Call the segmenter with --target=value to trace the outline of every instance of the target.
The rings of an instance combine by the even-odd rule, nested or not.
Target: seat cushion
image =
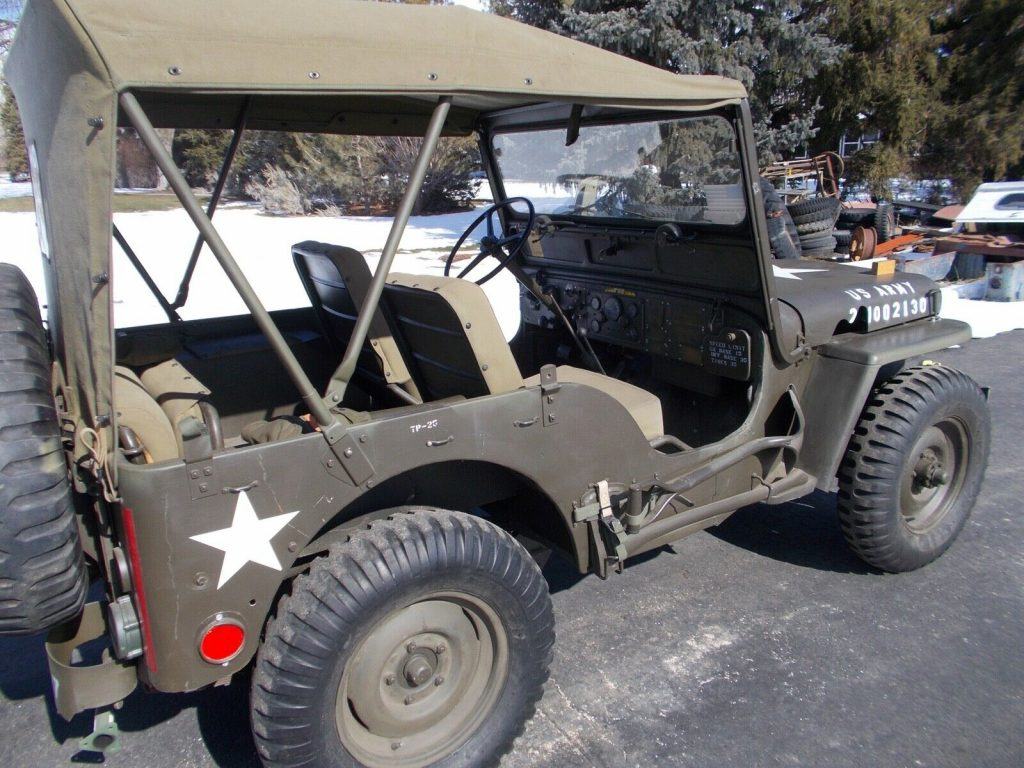
[[[601,390],[619,402],[630,414],[648,440],[664,435],[662,407],[659,398],[643,389],[623,381],[588,370],[569,366],[559,366],[556,371],[559,383],[575,383]],[[538,386],[541,382],[538,374],[525,380],[526,386]]]
[[[179,454],[178,444],[175,431],[166,413],[146,390],[138,376],[128,368],[117,366],[115,370],[113,392],[117,420],[117,424],[133,430],[154,462],[158,462],[178,458]]]

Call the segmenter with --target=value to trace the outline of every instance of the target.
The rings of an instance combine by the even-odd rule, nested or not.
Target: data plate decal
[[[706,339],[704,346],[704,366],[710,373],[737,380],[749,380],[751,371],[750,336],[746,331],[735,329],[727,329]]]

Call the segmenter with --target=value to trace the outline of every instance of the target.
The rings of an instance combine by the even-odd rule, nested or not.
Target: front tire
[[[838,513],[843,532],[851,548],[867,563],[885,571],[904,572],[926,565],[948,549],[966,522],[980,489],[988,459],[991,427],[986,399],[980,387],[967,375],[950,367],[935,365],[907,369],[877,388],[858,423],[839,473]]]
[[[404,509],[339,543],[295,580],[291,594],[283,598],[258,653],[252,689],[252,722],[258,751],[265,766],[325,766],[343,768],[383,766],[465,768],[497,765],[532,715],[548,675],[554,639],[553,614],[546,584],[537,564],[511,536],[487,522],[461,513],[422,508]]]

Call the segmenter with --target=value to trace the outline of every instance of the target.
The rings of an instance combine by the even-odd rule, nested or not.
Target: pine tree
[[[807,84],[821,68],[834,62],[841,51],[826,34],[826,18],[806,14],[799,0],[577,0],[568,9],[554,8],[540,0],[503,0],[495,3],[494,10],[583,41],[671,71],[686,74],[720,74],[740,80],[749,90],[760,157],[767,161],[798,150],[816,133],[813,124],[819,105],[807,96]]]
[[[527,24],[544,29],[550,29],[561,17],[565,9],[571,4],[573,0],[491,0],[489,7],[492,13],[514,19]]]
[[[951,178],[966,200],[979,182],[1019,178],[1024,170],[1024,5],[1018,0],[961,0],[950,5],[948,13],[938,18],[937,29],[942,39],[940,68],[943,75],[942,94],[945,110],[933,124],[921,161],[925,171]]]
[[[837,61],[819,74],[814,85],[817,97],[823,107],[819,116],[821,130],[813,143],[815,151],[835,150],[843,134],[881,133],[881,142],[857,153],[847,162],[847,180],[866,182],[876,196],[890,197],[889,179],[916,173],[918,157],[927,140],[929,128],[943,112],[940,94],[938,43],[930,21],[943,6],[943,0],[829,0],[814,10],[828,23],[832,36],[846,48]]]

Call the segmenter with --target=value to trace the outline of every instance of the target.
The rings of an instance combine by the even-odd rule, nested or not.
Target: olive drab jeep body
[[[638,554],[720,522],[742,506],[789,501],[817,489],[838,492],[839,518],[854,550],[879,568],[897,571],[921,566],[948,548],[969,513],[986,465],[988,419],[983,392],[963,373],[939,366],[909,367],[915,357],[970,339],[967,325],[938,317],[940,294],[930,280],[773,255],[745,90],[725,77],[677,76],[510,21],[457,8],[300,0],[283,17],[267,2],[29,0],[6,70],[18,98],[33,167],[47,296],[45,329],[24,276],[7,268],[0,297],[6,380],[0,460],[32,470],[3,489],[0,631],[50,631],[47,646],[60,714],[113,706],[141,682],[151,691],[191,691],[228,679],[254,663],[253,725],[260,756],[267,765],[486,765],[509,748],[542,691],[555,635],[546,586],[525,545],[562,551],[583,572],[609,576]],[[375,271],[338,229],[337,244],[307,241],[265,258],[298,275],[310,300],[306,308],[268,312],[216,229],[215,210],[240,139],[247,129],[422,137],[421,148]],[[166,298],[147,273],[144,257],[110,221],[117,127],[134,127],[199,232],[177,299]],[[450,252],[442,275],[392,272],[397,247],[442,136],[476,136],[494,199]],[[210,205],[201,206],[155,131],[159,128],[231,129],[233,137]],[[245,316],[183,322],[179,314],[202,245],[206,245],[250,310]],[[122,248],[168,315],[165,324],[114,330],[112,319],[113,248]],[[480,283],[504,269],[516,278],[520,293],[520,331],[508,342]],[[72,664],[74,648],[96,637],[107,637],[113,650],[98,666]],[[103,582],[102,600],[85,604],[88,581]],[[47,527],[44,545],[25,533],[32,524]]]

